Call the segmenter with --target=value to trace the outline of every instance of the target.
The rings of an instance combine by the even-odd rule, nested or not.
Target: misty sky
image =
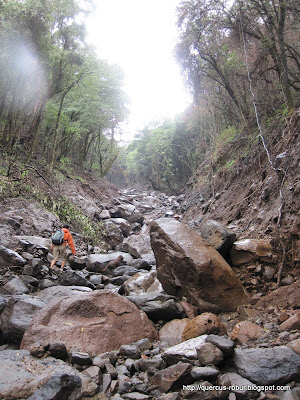
[[[184,110],[190,102],[190,98],[185,89],[179,67],[174,60],[172,52],[176,41],[176,22],[175,9],[181,0],[96,0],[97,10],[88,20],[88,40],[95,45],[99,58],[107,60],[110,64],[119,64],[125,75],[125,84],[124,88],[130,99],[130,107],[131,113],[126,128],[127,134],[132,138],[135,130],[141,129],[150,122],[173,117]]]

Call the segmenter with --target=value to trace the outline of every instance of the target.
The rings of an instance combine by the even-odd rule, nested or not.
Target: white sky
[[[135,131],[142,128],[151,122],[171,118],[183,111],[191,101],[184,87],[183,79],[180,73],[180,68],[176,63],[172,54],[176,39],[176,21],[175,10],[181,0],[96,0],[97,10],[88,20],[88,40],[95,46],[99,58],[106,60],[111,64],[118,64],[122,69],[125,75],[124,84],[124,89],[130,100],[130,114],[127,127],[123,130],[127,131],[128,138],[133,138]]]

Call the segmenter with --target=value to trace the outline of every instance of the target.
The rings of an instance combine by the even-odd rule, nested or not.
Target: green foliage
[[[63,196],[57,199],[52,198],[54,197],[49,197],[38,191],[35,191],[35,195],[37,199],[47,210],[52,212],[57,215],[60,221],[65,223],[69,223],[73,228],[75,230],[82,233],[86,240],[88,242],[93,245],[103,245],[104,243],[105,230],[103,224],[100,222],[95,222],[83,214],[81,210],[75,206],[70,200]]]
[[[6,152],[15,153],[15,145],[20,142],[22,154],[27,154],[27,162],[36,155],[47,163],[49,171],[59,159],[62,169],[67,168],[65,160],[69,159],[70,163],[82,168],[88,167],[96,161],[99,165],[103,159],[110,160],[100,167],[102,176],[107,173],[118,152],[114,140],[114,133],[127,114],[126,99],[122,89],[123,77],[119,68],[98,59],[93,49],[87,45],[85,38],[84,16],[93,10],[92,0],[8,0],[0,3],[0,141]],[[110,146],[103,146],[99,157],[99,136],[106,136],[110,141]],[[114,146],[113,156],[111,150]]]
[[[215,142],[214,158],[217,159],[219,155],[224,153],[224,152],[228,146],[227,145],[233,141],[237,135],[238,133],[236,128],[232,126],[229,126],[229,127],[223,130],[216,139]]]

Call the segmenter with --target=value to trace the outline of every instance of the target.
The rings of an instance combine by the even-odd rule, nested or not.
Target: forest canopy
[[[26,154],[26,163],[37,157],[46,164],[50,171],[58,162],[74,164],[81,168],[96,168],[104,177],[119,153],[115,137],[115,133],[120,122],[124,120],[127,112],[125,95],[122,89],[123,79],[121,70],[116,66],[112,66],[97,58],[93,49],[86,43],[84,19],[93,9],[93,3],[88,0],[81,1],[71,0],[9,0],[0,2],[0,141],[2,149],[9,155]]]
[[[37,159],[50,171],[56,166],[68,166],[95,171],[117,183],[146,185],[156,190],[178,193],[193,179],[198,179],[199,172],[212,175],[221,169],[232,171],[239,161],[247,156],[257,141],[260,122],[267,134],[279,120],[283,123],[299,104],[300,72],[299,21],[300,12],[297,0],[182,0],[177,9],[178,40],[174,53],[195,102],[173,121],[160,121],[143,128],[128,147],[121,146],[116,139],[120,130],[120,124],[128,114],[126,97],[122,89],[123,79],[121,69],[97,58],[93,49],[86,42],[84,19],[94,10],[93,0],[0,0],[0,144],[2,152],[12,157],[24,156],[26,163]]]
[[[277,123],[283,123],[299,104],[300,73],[300,44],[299,40],[300,16],[299,3],[295,0],[249,0],[245,1],[199,0],[186,0],[181,2],[177,10],[178,32],[178,40],[175,50],[175,56],[182,69],[186,83],[193,96],[194,104],[171,125],[166,124],[142,131],[140,136],[129,146],[123,169],[129,180],[146,184],[153,188],[176,193],[184,188],[191,178],[197,179],[196,173],[208,176],[213,175],[221,169],[231,172],[237,164],[251,152],[258,137],[260,123],[267,135]]]

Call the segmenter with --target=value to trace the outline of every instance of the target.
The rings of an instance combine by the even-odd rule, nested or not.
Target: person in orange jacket
[[[61,266],[61,270],[63,270],[67,260],[67,244],[68,244],[72,252],[73,256],[77,253],[76,252],[72,236],[68,229],[70,227],[67,225],[63,225],[62,231],[64,232],[64,239],[62,244],[60,245],[56,245],[52,244],[53,252],[53,260],[51,261],[50,270],[54,267],[54,266],[60,257],[62,261]]]

